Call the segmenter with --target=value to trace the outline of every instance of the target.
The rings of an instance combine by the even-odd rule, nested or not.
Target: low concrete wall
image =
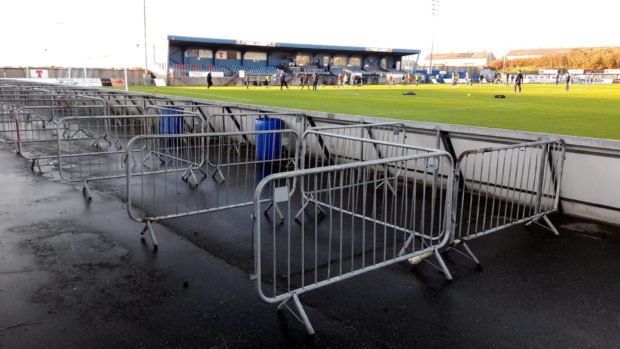
[[[47,70],[49,78],[69,78],[69,72],[68,68],[28,67],[0,67],[0,78],[25,78],[27,73],[27,69],[35,69],[39,68]],[[87,78],[119,78],[124,79],[124,69],[96,68],[87,68],[86,71]],[[144,69],[127,69],[127,78],[129,85],[143,85],[144,83],[143,79]],[[71,78],[84,78],[84,69],[79,67],[73,67],[71,70]]]

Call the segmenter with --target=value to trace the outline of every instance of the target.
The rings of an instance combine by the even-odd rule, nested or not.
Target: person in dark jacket
[[[288,85],[286,81],[286,73],[283,71],[281,74],[280,79],[281,89],[282,91],[283,86],[286,86],[287,89],[289,89]]]
[[[516,93],[518,88],[518,92],[521,93],[521,86],[523,82],[523,75],[521,71],[519,70],[515,78],[514,83],[514,93]]]
[[[209,71],[207,75],[207,86],[209,90],[212,85],[213,85],[211,72]]]
[[[313,91],[317,91],[317,88],[319,80],[319,76],[317,72],[316,71],[312,74],[313,86]]]

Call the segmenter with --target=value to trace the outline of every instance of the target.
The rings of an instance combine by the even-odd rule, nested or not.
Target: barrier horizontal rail
[[[303,135],[307,127],[307,118],[305,114],[301,113],[287,113],[265,112],[236,112],[234,113],[228,113],[212,114],[207,116],[207,132],[242,132],[255,129],[256,121],[262,119],[276,118],[282,120],[283,127],[295,130],[299,135]]]
[[[56,140],[57,158],[60,177],[67,182],[82,182],[85,196],[91,198],[88,182],[98,180],[102,180],[125,177],[127,163],[126,148],[131,139],[137,136],[144,135],[199,133],[204,131],[204,120],[200,115],[179,113],[178,114],[154,115],[88,116],[70,117],[61,119],[58,123]],[[161,158],[164,154],[159,154],[156,149],[152,149],[148,154],[154,158]]]
[[[86,102],[82,101],[75,105],[71,104],[72,100],[56,106],[22,106],[8,113],[0,113],[0,134],[6,141],[15,143],[17,153],[23,157],[32,161],[32,170],[36,166],[41,170],[39,160],[44,159],[56,159],[58,151],[57,146],[57,123],[60,118],[72,116],[103,116],[111,114],[120,114],[126,112],[131,106],[118,105],[113,107],[104,106],[95,101]]]
[[[130,141],[126,150],[128,164],[126,168],[127,192],[127,208],[129,216],[134,220],[145,224],[142,234],[148,231],[156,249],[157,243],[151,223],[163,220],[252,205],[254,191],[257,183],[264,177],[274,172],[287,171],[297,168],[299,136],[294,130],[276,130],[193,134],[185,135],[149,135],[137,136]],[[183,180],[192,173],[201,171],[203,175],[195,187],[181,184]],[[209,166],[214,166],[213,173],[209,173]],[[158,153],[158,157],[151,156]],[[216,171],[219,175],[213,176]]]
[[[309,334],[315,332],[299,300],[299,295],[376,269],[430,253],[435,253],[448,243],[451,233],[451,199],[453,185],[452,160],[448,153],[437,151],[417,154],[302,169],[270,175],[258,184],[254,198],[254,250],[256,285],[261,300],[270,303],[280,303],[278,309],[288,309],[304,324]],[[316,209],[308,216],[302,214],[299,225],[293,221],[296,214],[307,202],[308,197],[316,198],[323,211]],[[449,167],[447,180],[440,183],[436,181],[434,171],[427,171],[430,163],[443,164]],[[281,213],[284,217],[283,221],[261,218],[266,205],[270,215]],[[398,176],[390,176],[388,169],[394,169]],[[404,169],[419,169],[418,176],[414,176],[415,171]],[[385,178],[389,178],[389,186],[383,184]],[[432,196],[424,202],[420,198]],[[296,185],[302,189],[295,191]],[[295,310],[289,307],[291,302]],[[267,205],[266,200],[274,205]],[[421,179],[419,173],[425,174]]]
[[[519,144],[480,149],[462,152],[455,167],[462,173],[462,184],[459,192],[455,197],[455,212],[457,222],[452,243],[454,245],[463,244],[466,255],[478,264],[481,264],[468,245],[467,241],[519,224],[527,222],[531,223],[543,219],[551,231],[558,236],[558,232],[546,215],[558,211],[565,153],[565,143],[561,138]]]
[[[306,168],[355,161],[362,161],[394,156],[399,152],[417,150],[422,152],[435,151],[439,149],[411,145],[406,143],[407,135],[404,124],[400,123],[372,123],[368,124],[337,125],[333,126],[311,127],[303,134],[302,165]]]

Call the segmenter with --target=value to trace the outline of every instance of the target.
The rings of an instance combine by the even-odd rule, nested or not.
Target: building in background
[[[467,53],[436,53],[432,55],[428,55],[421,63],[421,66],[428,68],[431,64],[431,59],[433,68],[482,68],[488,66],[490,62],[496,59],[493,53],[489,52],[471,52]]]

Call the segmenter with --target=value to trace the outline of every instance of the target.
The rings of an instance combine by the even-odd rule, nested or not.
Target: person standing
[[[313,91],[317,91],[319,76],[317,72],[315,71],[312,76],[313,82]]]
[[[515,78],[514,83],[514,93],[517,93],[517,88],[518,90],[518,92],[521,93],[521,87],[523,80],[523,75],[521,71],[522,70],[519,70]]]
[[[266,75],[265,77],[264,84],[265,82],[265,87],[268,88],[269,88],[269,75]]]
[[[207,86],[209,90],[212,85],[213,85],[211,71],[209,71],[207,75]]]
[[[283,88],[283,86],[286,86],[287,90],[289,89],[288,85],[286,81],[286,74],[283,70],[280,77],[281,91]]]
[[[571,81],[571,76],[569,72],[566,73],[566,79],[565,77],[566,82],[565,89],[566,92],[569,92]]]
[[[246,74],[245,77],[245,81],[246,89],[249,89],[250,82],[249,77],[250,76]]]

